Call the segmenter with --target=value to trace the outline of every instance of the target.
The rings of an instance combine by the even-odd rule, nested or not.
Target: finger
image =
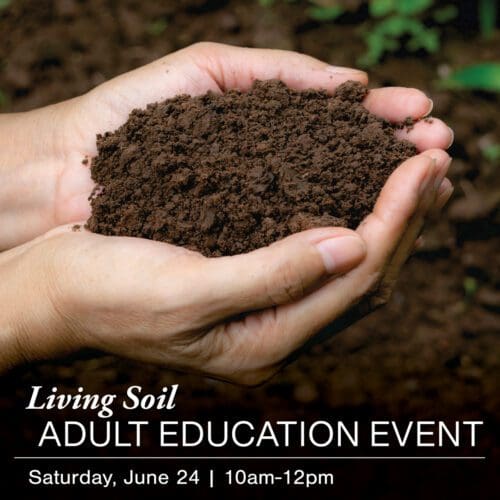
[[[450,147],[453,142],[454,136],[453,131],[442,121],[436,118],[432,118],[427,120],[422,120],[414,124],[412,128],[408,129],[404,128],[396,132],[396,136],[401,139],[405,139],[415,144],[418,150],[422,152],[432,148],[447,149]]]
[[[267,247],[242,255],[208,259],[199,262],[193,277],[196,281],[196,296],[194,301],[200,311],[206,311],[202,321],[225,318],[243,312],[265,308],[298,300],[325,279],[347,272],[360,263],[365,255],[365,245],[361,238],[353,231],[342,228],[323,228],[298,233]]]
[[[357,267],[343,276],[329,282],[300,300],[246,316],[242,320],[220,325],[211,340],[223,339],[228,356],[237,355],[241,362],[238,367],[238,379],[245,383],[260,382],[273,373],[275,366],[333,321],[340,317],[364,296],[381,278],[385,267],[400,245],[406,228],[422,204],[422,199],[437,182],[443,168],[441,164],[447,162],[447,155],[442,151],[430,151],[428,155],[420,155],[407,161],[396,170],[388,181],[379,198],[374,212],[358,230],[364,237],[367,248],[367,256]]]
[[[393,173],[384,187],[373,213],[367,217],[362,225],[357,229],[367,246],[367,254],[362,263],[350,272],[315,291],[297,302],[280,306],[276,310],[272,319],[267,318],[268,326],[274,335],[264,336],[262,349],[268,349],[275,359],[283,358],[298,348],[311,337],[340,316],[378,284],[386,266],[396,250],[413,216],[418,209],[423,195],[429,187],[434,185],[441,168],[434,159],[426,155],[420,155],[406,161]]]
[[[433,107],[433,102],[424,93],[417,89],[401,87],[388,87],[386,88],[371,89],[365,99],[364,102],[365,107],[372,113],[392,122],[401,122],[408,117],[418,119],[428,115],[431,111]]]
[[[434,207],[435,211],[439,211],[443,209],[443,208],[449,200],[454,190],[454,188],[451,182],[447,177],[442,182],[438,190],[436,201]]]
[[[438,189],[446,175],[451,161],[450,156],[444,151],[440,149],[429,149],[423,153],[411,158],[398,167],[388,179],[378,198],[372,213],[368,217],[374,216],[384,224],[386,228],[394,227],[394,233],[399,231],[408,223],[418,208],[424,205],[423,209],[428,211],[431,201],[431,197],[425,198],[426,189],[432,181],[434,190]],[[413,180],[413,186],[405,186],[405,180],[410,181],[409,175],[417,176],[417,172],[426,172],[425,176],[419,180]],[[364,238],[364,231],[367,224],[365,219],[358,229]],[[402,203],[401,192],[406,192],[409,199]],[[429,161],[435,165],[428,166]],[[415,189],[418,183],[419,188]],[[403,225],[398,226],[398,222]]]
[[[307,55],[289,51],[279,50],[245,48],[213,43],[203,43],[191,47],[197,64],[204,68],[215,80],[222,91],[232,88],[246,90],[251,87],[255,80],[279,79],[292,88],[299,90],[311,88],[320,88],[332,91],[340,84],[348,80],[356,80],[366,85],[369,81],[366,73],[356,69],[333,66]]]
[[[421,196],[417,208],[412,216],[409,220],[407,227],[402,236],[392,256],[386,265],[382,278],[378,286],[379,300],[381,304],[388,299],[403,265],[411,254],[424,225],[425,218],[434,208],[436,201],[439,188],[442,184],[450,166],[451,160],[447,153],[441,150],[429,150],[424,154],[432,159],[435,163],[434,174],[434,180],[426,185],[425,190]],[[373,306],[380,305],[374,302]]]
[[[419,236],[416,240],[413,248],[413,252],[415,252],[421,249],[425,246],[425,240],[423,236]]]

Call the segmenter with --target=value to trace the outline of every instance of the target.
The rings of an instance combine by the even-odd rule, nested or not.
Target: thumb
[[[342,228],[323,228],[306,231],[292,235],[271,245],[246,254],[228,257],[222,257],[200,261],[202,270],[198,270],[198,284],[201,302],[208,300],[210,303],[201,304],[209,314],[219,318],[253,310],[261,309],[298,300],[320,284],[333,276],[346,273],[362,261],[366,252],[365,244],[361,237],[353,231]]]

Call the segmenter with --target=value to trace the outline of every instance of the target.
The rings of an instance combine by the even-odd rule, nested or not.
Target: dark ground
[[[121,392],[130,384],[140,384],[152,392],[166,384],[181,383],[182,417],[195,416],[199,419],[225,414],[244,415],[250,418],[357,418],[365,421],[378,417],[397,419],[480,419],[486,422],[479,452],[489,458],[484,463],[338,464],[339,484],[333,491],[348,498],[493,498],[498,485],[500,398],[500,346],[498,314],[500,309],[500,232],[499,227],[500,165],[484,158],[480,148],[500,141],[499,98],[492,94],[438,91],[434,81],[449,69],[481,61],[500,60],[500,40],[481,41],[459,18],[455,27],[446,28],[442,50],[434,56],[391,57],[371,71],[371,85],[403,85],[423,88],[435,102],[434,113],[455,129],[456,139],[451,152],[456,157],[450,174],[457,191],[443,215],[425,230],[426,243],[405,268],[389,305],[303,356],[262,388],[249,390],[105,356],[83,355],[76,358],[21,368],[1,380],[2,398],[0,402],[4,424],[0,429],[2,447],[8,455],[33,452],[33,440],[42,419],[22,411],[30,384],[54,384],[72,391],[80,384],[90,391]],[[364,46],[348,23],[319,25],[308,20],[299,4],[263,10],[253,1],[223,2],[196,0],[154,2],[97,0],[82,2],[74,0],[15,1],[0,16],[0,87],[9,99],[4,111],[25,110],[74,96],[109,78],[196,41],[209,40],[245,45],[299,50],[339,65],[353,65]],[[151,23],[161,18],[168,19],[168,29],[160,36],[151,35]]]

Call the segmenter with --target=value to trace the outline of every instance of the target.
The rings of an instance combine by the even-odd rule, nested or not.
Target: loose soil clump
[[[403,161],[417,153],[413,144],[395,139],[394,131],[398,127],[369,113],[361,103],[369,90],[359,83],[348,82],[338,87],[333,96],[322,90],[294,91],[278,81],[257,81],[248,92],[232,90],[221,95],[212,93],[197,97],[180,96],[150,105],[144,110],[134,110],[125,124],[114,132],[109,132],[97,138],[98,156],[92,160],[91,173],[99,188],[91,198],[92,214],[87,225],[92,231],[107,235],[133,236],[168,242],[199,251],[208,257],[243,253],[269,244],[292,233],[315,227],[328,226],[356,227],[371,210],[378,194],[390,173]]]

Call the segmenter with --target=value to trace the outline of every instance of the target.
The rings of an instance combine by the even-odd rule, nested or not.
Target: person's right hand
[[[0,367],[7,368],[23,361],[44,358],[85,347],[96,348],[128,357],[244,384],[256,384],[268,378],[286,362],[287,358],[327,325],[349,315],[364,314],[387,300],[400,267],[410,253],[427,213],[447,202],[452,187],[445,177],[450,159],[443,150],[430,150],[405,162],[389,178],[372,212],[355,231],[338,228],[316,229],[293,235],[268,247],[238,256],[212,258],[168,244],[133,238],[109,237],[61,227],[36,240],[0,255],[0,304],[4,313],[0,326]]]

